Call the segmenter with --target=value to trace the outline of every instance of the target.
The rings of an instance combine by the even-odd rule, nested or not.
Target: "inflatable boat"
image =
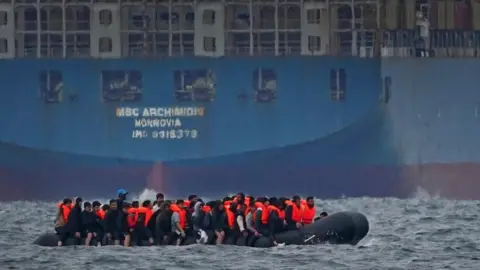
[[[288,231],[275,235],[276,243],[288,245],[310,245],[326,243],[333,244],[346,244],[355,245],[366,236],[369,230],[369,223],[367,219],[363,214],[355,212],[339,212],[316,221],[298,230],[294,230]],[[55,233],[45,233],[35,240],[34,244],[42,246],[57,246],[58,238]],[[272,247],[273,243],[271,239],[266,237],[260,237],[254,242],[253,247],[264,248]],[[230,239],[226,238],[225,244],[244,246],[247,245],[247,240],[244,238],[235,239],[235,243]],[[198,243],[195,236],[190,236],[184,241],[183,245],[189,245]],[[64,246],[76,245],[77,241],[73,238],[67,240]],[[213,234],[208,235],[210,240],[214,238]]]

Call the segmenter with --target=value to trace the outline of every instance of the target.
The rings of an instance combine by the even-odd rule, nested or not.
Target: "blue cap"
[[[117,196],[125,195],[129,193],[124,189],[118,189],[117,192]]]

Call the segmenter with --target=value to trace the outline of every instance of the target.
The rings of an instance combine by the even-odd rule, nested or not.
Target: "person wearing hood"
[[[202,244],[207,244],[208,242],[208,235],[206,231],[205,225],[209,226],[209,221],[206,225],[206,220],[208,217],[208,222],[209,220],[208,213],[203,212],[203,207],[206,205],[200,200],[195,203],[193,212],[192,217],[193,230],[197,236],[197,243]]]
[[[62,246],[65,241],[70,237],[74,237],[76,241],[76,244],[78,244],[81,238],[82,226],[83,228],[82,220],[81,211],[82,213],[81,205],[83,201],[81,197],[77,197],[75,200],[75,203],[70,212],[68,216],[68,220],[64,228],[64,233],[61,234],[58,242],[58,246]]]

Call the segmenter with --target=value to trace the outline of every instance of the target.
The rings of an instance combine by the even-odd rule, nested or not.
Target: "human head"
[[[301,203],[301,198],[299,196],[295,195],[296,196],[293,196],[291,201],[296,205],[298,206],[296,207],[300,207]]]
[[[156,195],[156,199],[157,203],[164,201],[164,194],[162,193],[157,193]]]
[[[97,212],[98,211],[100,210],[101,204],[99,201],[94,201],[92,204],[93,211]]]
[[[314,198],[311,196],[310,196],[306,198],[306,202],[307,206],[311,208],[314,207]]]
[[[92,211],[92,204],[90,202],[86,201],[85,203],[84,201],[83,207],[85,211],[90,212]]]
[[[75,206],[81,207],[83,200],[81,197],[77,197],[76,199],[75,197]]]
[[[137,201],[132,201],[131,207],[136,208],[140,207],[139,206],[139,202]]]
[[[121,188],[117,190],[117,195],[118,199],[122,200],[126,200],[126,197],[128,193],[125,189]]]
[[[111,211],[112,210],[117,210],[117,201],[115,199],[111,199],[109,203]]]
[[[72,204],[72,199],[69,198],[65,198],[63,201],[63,205],[67,206],[71,206]]]
[[[144,202],[143,200],[142,207],[149,208],[151,209],[152,207],[152,202],[149,200],[145,200]]]
[[[184,201],[185,200],[180,199],[176,201],[176,205],[177,204],[179,208],[184,209],[185,208]]]

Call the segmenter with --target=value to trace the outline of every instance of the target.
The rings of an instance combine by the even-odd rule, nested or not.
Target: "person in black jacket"
[[[216,201],[215,204],[214,208],[212,210],[212,216],[213,228],[215,233],[217,237],[216,241],[216,245],[218,245],[222,244],[224,240],[226,235],[225,231],[228,226],[227,221],[224,205],[221,201]]]
[[[83,200],[80,196],[75,199],[75,203],[68,216],[68,220],[64,227],[64,230],[62,234],[60,234],[60,238],[57,246],[62,246],[66,240],[70,237],[74,237],[76,240],[76,244],[80,243],[82,229],[82,225],[81,211],[82,213],[81,205]]]
[[[171,202],[169,201],[164,201],[159,205],[159,209],[157,210],[158,214],[156,217],[155,228],[155,241],[156,245],[162,245],[165,243],[167,243],[170,236],[172,230],[171,227],[171,218],[173,213],[171,209],[170,208]]]
[[[82,225],[83,229],[82,236],[86,237],[85,242],[85,246],[89,246],[94,236],[98,230],[97,216],[95,214],[92,209],[92,206],[90,202],[84,202],[84,209],[82,213]]]
[[[126,202],[123,202],[122,209],[123,214],[121,216],[120,213],[117,217],[117,226],[119,234],[121,239],[119,240],[124,240],[124,245],[125,247],[129,247],[131,243],[131,241],[133,229],[129,226],[127,216],[128,218],[128,211],[131,205]]]
[[[120,231],[117,225],[117,221],[119,214],[118,216],[117,202],[115,199],[111,199],[109,203],[110,207],[108,211],[105,216],[104,221],[105,229],[107,237],[107,244],[109,243],[108,242],[113,240],[115,245],[119,245],[121,240]]]

